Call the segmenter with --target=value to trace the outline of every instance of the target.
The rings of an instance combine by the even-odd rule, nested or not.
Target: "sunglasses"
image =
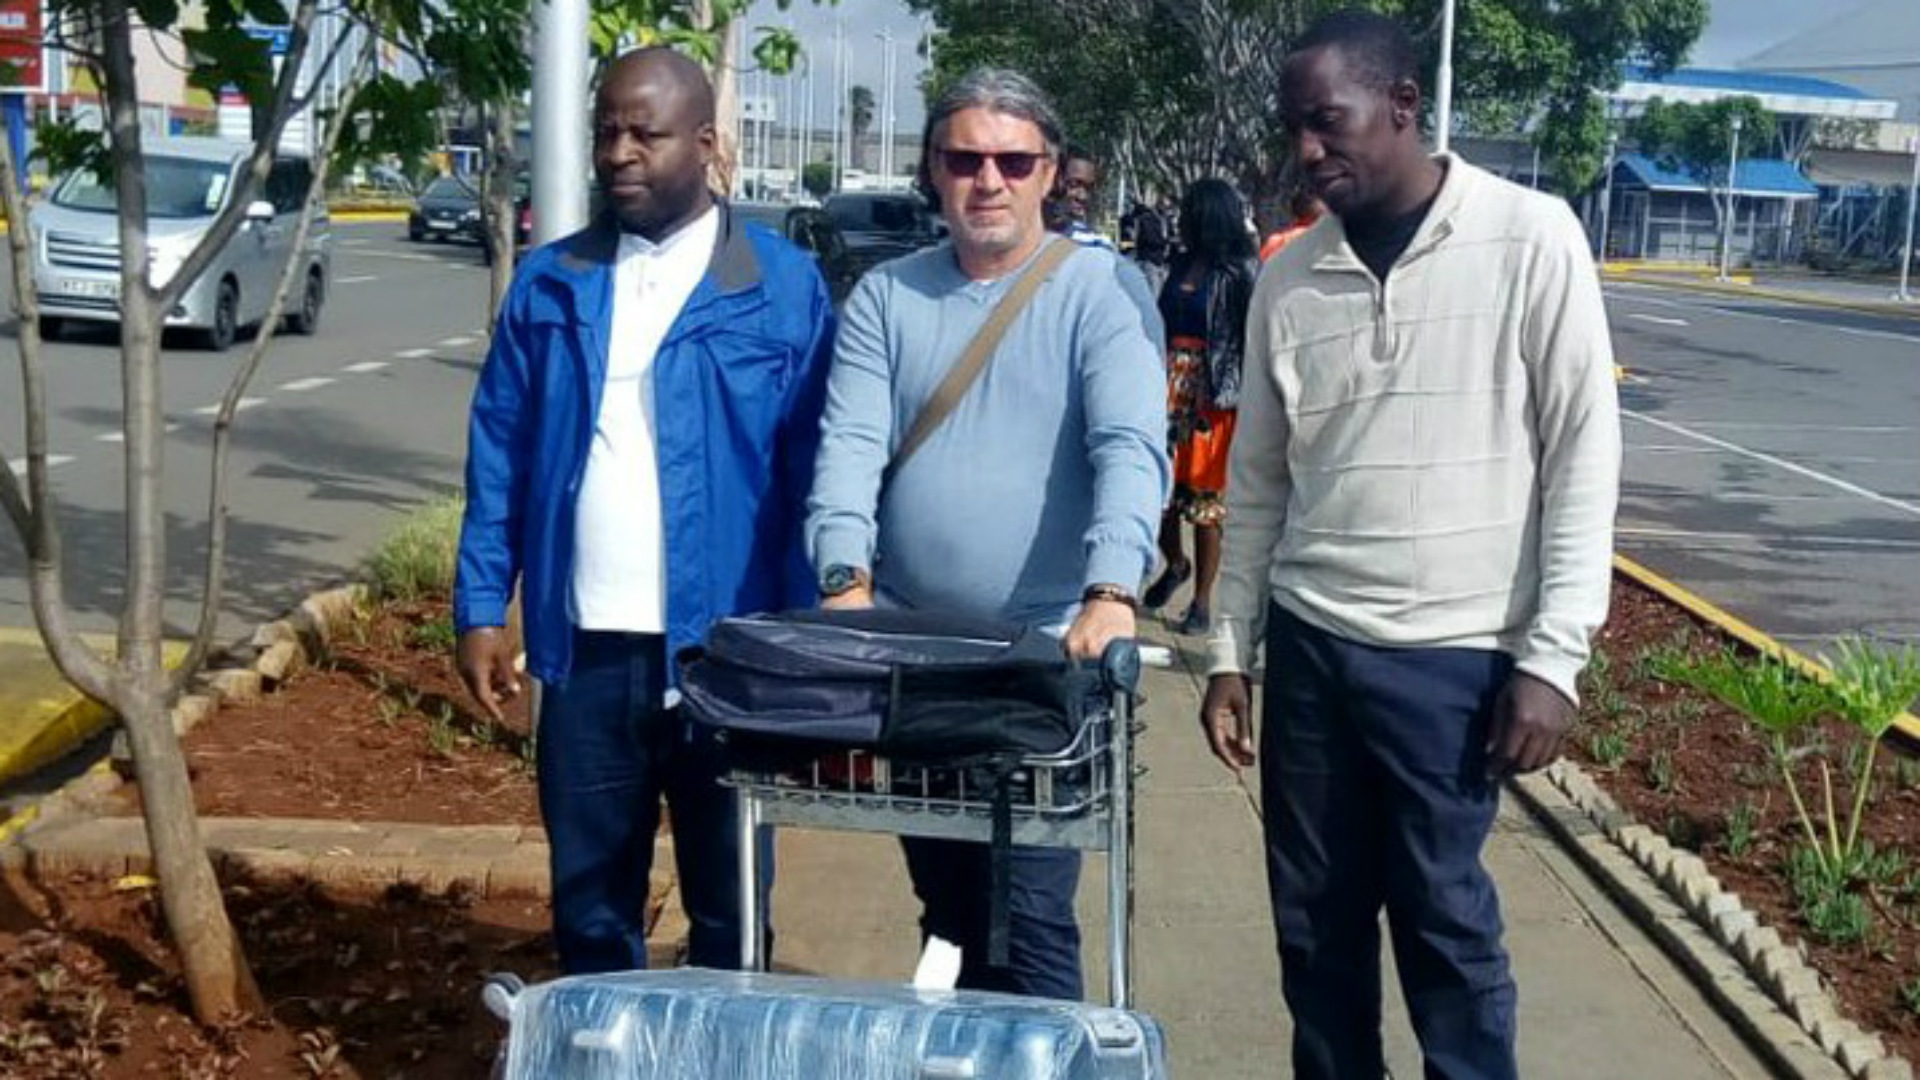
[[[1023,180],[1031,176],[1040,163],[1048,159],[1044,152],[1012,151],[993,153],[969,150],[936,149],[940,161],[947,172],[957,177],[971,178],[977,176],[989,160],[993,162],[998,173],[1007,180]]]

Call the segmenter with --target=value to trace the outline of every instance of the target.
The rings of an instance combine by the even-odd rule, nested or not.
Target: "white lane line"
[[[1766,321],[1794,326],[1820,333],[1834,332],[1906,342],[1920,341],[1920,335],[1845,326],[1806,318],[1790,318],[1700,302],[1690,303],[1642,295],[1638,293],[1623,295],[1615,292],[1615,298],[1629,301],[1689,311]],[[1857,314],[1871,314],[1864,312],[1853,312]]]
[[[124,431],[114,430],[95,436],[95,441],[105,443],[123,443],[125,438]],[[181,424],[173,422],[168,422],[163,427],[163,434],[172,434],[180,430]]]
[[[236,412],[241,412],[267,403],[265,398],[242,397],[236,405]],[[218,415],[222,406],[219,402],[193,410],[197,415],[212,416]]]
[[[1709,446],[1683,446],[1654,444],[1656,445],[1629,445],[1625,448],[1628,453],[1655,454],[1710,455],[1722,453],[1720,449]]]
[[[1686,319],[1672,318],[1635,313],[1629,313],[1629,318],[1666,326],[1686,327],[1690,325]]]
[[[389,366],[388,361],[364,361],[342,367],[341,371],[353,374],[369,373],[381,370]]]
[[[368,246],[374,242],[366,238],[353,238],[339,241],[342,246]]]
[[[1629,527],[1616,527],[1616,535],[1626,538],[1717,543],[1765,543],[1789,546],[1823,546],[1873,550],[1904,551],[1920,551],[1920,540],[1905,540],[1817,535],[1797,533],[1748,533]]]
[[[344,277],[336,278],[334,283],[342,285],[349,285],[373,282],[379,280],[378,275],[356,275]]]
[[[1755,460],[1759,461],[1901,512],[1920,518],[1920,505],[1899,500],[1789,461],[1631,410],[1623,409],[1621,415],[1645,424]]]
[[[466,346],[472,344],[475,339],[470,336],[463,335],[444,339],[438,343],[438,347],[445,348],[457,348]]]
[[[419,359],[433,356],[436,350],[432,348],[416,348],[399,351],[394,354],[397,359]]]
[[[48,469],[55,468],[70,463],[76,459],[72,455],[48,454],[45,458]],[[8,467],[15,474],[24,477],[27,471],[27,462],[25,458],[8,459]]]
[[[1839,493],[1776,494],[1753,492],[1716,492],[1711,493],[1710,499],[1715,502],[1732,503],[1755,503],[1768,505],[1794,503],[1812,504],[1819,503],[1829,503],[1852,496]],[[1672,497],[1671,489],[1666,487],[1638,484],[1629,481],[1622,484],[1622,494],[1627,497],[1667,499]]]
[[[1861,434],[1904,434],[1920,431],[1920,428],[1902,426],[1870,425],[1849,426],[1843,425],[1725,421],[1688,419],[1681,421],[1689,426],[1700,429]]]
[[[317,376],[294,380],[280,385],[278,389],[293,392],[306,392],[324,387],[332,384],[336,381],[330,377]]]

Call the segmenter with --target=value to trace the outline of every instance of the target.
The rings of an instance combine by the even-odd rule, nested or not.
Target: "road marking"
[[[1630,313],[1628,317],[1660,325],[1684,327],[1690,325],[1688,321],[1684,319],[1655,316],[1637,313]]]
[[[335,382],[334,378],[317,376],[294,380],[280,385],[279,389],[292,392],[306,392],[324,387]]]
[[[432,348],[413,348],[395,353],[396,358],[403,359],[420,359],[433,356],[436,350]]]
[[[95,437],[95,441],[106,443],[123,443],[125,438],[124,431],[115,430],[103,433]],[[171,434],[180,430],[181,424],[173,422],[169,422],[163,425],[163,434]]]
[[[1657,428],[1768,464],[1913,516],[1920,517],[1920,505],[1899,500],[1775,456],[1747,448],[1719,438],[1630,410],[1622,409],[1622,415]]]
[[[1920,431],[1920,428],[1902,426],[1872,425],[1849,426],[1843,425],[1725,421],[1687,419],[1683,422],[1695,428],[1705,429],[1868,434],[1902,434]]]
[[[47,454],[45,461],[49,469],[67,464],[75,460],[74,456],[59,454]],[[27,462],[25,458],[17,458],[8,460],[8,465],[11,471],[20,476],[24,477],[27,471]]]
[[[1749,533],[1704,531],[1616,526],[1616,534],[1622,537],[1655,540],[1669,540],[1697,542],[1744,543],[1766,543],[1787,545],[1822,545],[1832,547],[1902,551],[1920,551],[1920,539],[1910,540],[1813,535],[1798,533]]]
[[[373,241],[366,238],[354,238],[339,241],[342,246],[365,246],[370,245]]]
[[[346,285],[357,284],[373,282],[379,280],[378,275],[354,275],[356,276],[343,277],[335,279],[335,284]]]
[[[250,409],[266,403],[265,398],[242,397],[236,405],[236,413]],[[218,414],[222,407],[220,402],[195,409],[196,415],[214,416]]]
[[[1732,307],[1718,306],[1702,303],[1689,303],[1640,295],[1621,296],[1616,294],[1616,299],[1692,311],[1702,311],[1732,317],[1747,318],[1785,324],[1822,332],[1830,331],[1907,342],[1920,341],[1920,335],[1904,334],[1888,331],[1857,328],[1803,318],[1791,318],[1755,312]]]
[[[443,340],[438,343],[438,347],[445,348],[457,348],[466,346],[472,344],[475,339],[470,336],[463,335],[448,338]]]
[[[389,366],[388,361],[364,361],[343,367],[341,370],[346,373],[358,374],[379,371]]]

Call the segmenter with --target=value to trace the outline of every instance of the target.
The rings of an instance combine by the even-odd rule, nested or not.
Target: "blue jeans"
[[[1269,881],[1281,957],[1283,994],[1294,1021],[1293,1069],[1299,1080],[1338,1080],[1383,1076],[1379,913],[1384,906],[1400,979],[1429,1080],[1509,1080],[1516,1077],[1516,990],[1509,968],[1495,886],[1479,860],[1498,807],[1498,787],[1485,779],[1485,742],[1494,702],[1512,670],[1511,658],[1497,652],[1459,649],[1392,649],[1360,645],[1321,631],[1273,606],[1269,614],[1261,770]]]
[[[575,631],[573,666],[567,682],[544,688],[537,745],[539,800],[551,850],[554,931],[562,969],[569,974],[641,969],[647,966],[644,915],[662,798],[670,810],[679,891],[690,922],[689,964],[729,970],[739,966],[741,934],[738,888],[737,806],[733,793],[719,784],[725,763],[709,732],[685,723],[677,710],[663,708],[668,660],[662,635]]]
[[[1015,846],[1011,852],[1009,909],[1009,965],[1000,968],[989,964],[990,846],[982,843],[906,837],[902,842],[913,887],[923,906],[922,936],[937,936],[960,947],[962,964],[958,987],[1078,1001],[1084,996],[1080,956],[1081,939],[1073,906],[1082,860],[1077,850]]]

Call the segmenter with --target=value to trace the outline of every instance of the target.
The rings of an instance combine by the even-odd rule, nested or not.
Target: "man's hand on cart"
[[[497,723],[503,720],[501,705],[519,695],[520,686],[507,633],[500,627],[477,627],[467,631],[459,638],[456,649],[456,667],[468,691],[492,720]]]
[[[1253,766],[1256,760],[1251,700],[1251,680],[1243,674],[1226,673],[1212,676],[1209,681],[1202,708],[1201,723],[1214,755],[1233,772]]]
[[[1133,638],[1136,634],[1135,608],[1131,598],[1114,588],[1111,595],[1103,595],[1102,590],[1110,587],[1095,586],[1090,588],[1079,613],[1070,626],[1063,640],[1067,653],[1075,660],[1098,661],[1113,640]]]
[[[827,610],[862,610],[874,608],[874,596],[871,587],[863,584],[854,586],[841,594],[823,597],[821,607]]]

